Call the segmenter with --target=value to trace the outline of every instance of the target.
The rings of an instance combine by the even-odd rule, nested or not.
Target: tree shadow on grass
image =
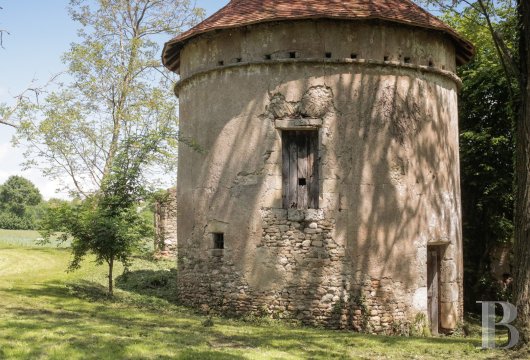
[[[63,344],[65,350],[78,354],[93,354],[93,357],[110,354],[116,358],[128,358],[137,345],[153,353],[159,359],[243,359],[239,352],[254,353],[261,350],[276,351],[306,358],[322,359],[343,358],[349,354],[386,356],[393,353],[401,359],[411,346],[428,358],[441,354],[449,355],[449,351],[456,356],[462,353],[462,345],[480,346],[475,339],[453,338],[415,338],[362,335],[346,331],[323,330],[305,327],[288,328],[275,324],[269,326],[249,324],[240,321],[214,318],[214,327],[205,328],[201,324],[203,319],[184,308],[173,307],[179,311],[140,310],[116,298],[108,299],[105,286],[85,281],[66,286],[62,283],[45,283],[37,287],[9,289],[11,293],[21,298],[30,297],[43,300],[40,307],[31,307],[33,302],[14,304],[7,309],[9,320],[4,323],[4,335],[10,339],[21,339],[30,350],[30,357],[37,358],[44,355],[53,344]],[[159,277],[156,271],[135,272],[137,279],[151,279],[140,284],[151,284],[155,289],[164,282],[151,281]],[[80,303],[79,298],[86,300],[86,304]],[[169,350],[174,355],[166,356]]]
[[[122,290],[136,293],[141,295],[154,296],[164,300],[170,303],[177,304],[176,269],[172,269],[168,270],[143,270],[129,271],[117,277],[115,281],[116,287]]]
[[[138,346],[152,354],[156,359],[242,359],[243,357],[227,354],[222,351],[208,350],[208,341],[211,334],[202,327],[199,318],[176,312],[170,316],[160,316],[161,312],[140,310],[113,298],[108,298],[104,287],[90,282],[80,282],[71,287],[60,283],[48,283],[30,288],[10,288],[10,294],[22,299],[38,299],[37,307],[34,300],[16,302],[4,309],[5,313],[4,320],[0,331],[4,340],[0,339],[0,358],[9,357],[10,352],[17,353],[23,347],[27,358],[44,358],[52,347],[58,347],[67,354],[88,359],[113,358],[144,358],[140,356],[130,356]],[[78,302],[79,298],[89,300],[85,304]]]
[[[422,349],[426,352],[432,352],[431,356],[439,352],[441,347],[446,348],[446,351],[450,351],[456,346],[471,345],[477,348],[481,345],[479,340],[460,338],[424,338],[370,335],[355,333],[339,330],[323,330],[307,328],[294,329],[287,331],[279,331],[273,328],[269,329],[263,328],[241,335],[227,335],[220,331],[212,330],[212,340],[209,345],[215,348],[231,347],[264,348],[280,350],[287,353],[303,352],[304,356],[317,359],[340,358],[344,356],[346,351],[366,353],[373,350],[387,356],[391,354],[398,356],[395,349],[403,349],[411,346]],[[433,345],[439,348],[430,349]],[[461,353],[461,349],[456,351]]]

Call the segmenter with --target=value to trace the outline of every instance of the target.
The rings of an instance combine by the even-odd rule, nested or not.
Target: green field
[[[120,276],[123,268],[117,269],[118,281],[115,299],[110,300],[104,295],[105,269],[87,260],[82,269],[73,273],[65,273],[70,256],[68,249],[30,247],[30,238],[39,234],[0,232],[0,359],[409,359],[487,359],[514,358],[512,354],[501,351],[481,351],[478,333],[470,338],[455,337],[435,338],[411,338],[362,335],[349,332],[290,326],[272,320],[260,319],[246,319],[234,320],[214,317],[212,327],[203,326],[206,318],[171,302],[175,290],[173,281],[175,273],[172,262],[136,259],[127,277]]]
[[[0,243],[5,244],[14,245],[22,247],[35,247],[42,238],[39,232],[31,230],[6,230],[0,229]],[[51,243],[45,246],[50,247],[66,247],[70,244],[61,244],[56,241],[52,239]]]

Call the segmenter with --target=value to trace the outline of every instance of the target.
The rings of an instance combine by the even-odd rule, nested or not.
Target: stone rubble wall
[[[179,298],[185,304],[197,307],[206,305],[210,308],[230,314],[241,315],[250,313],[288,319],[296,319],[306,324],[363,331],[371,333],[396,333],[409,320],[405,294],[402,284],[389,278],[375,279],[365,275],[359,278],[349,275],[350,269],[344,246],[334,241],[335,219],[321,210],[300,210],[262,209],[262,242],[259,247],[273,251],[278,262],[269,265],[282,272],[288,281],[275,291],[261,291],[254,289],[244,280],[245,276],[237,271],[237,266],[226,257],[222,250],[211,250],[208,260],[191,257],[194,251],[185,251],[189,256],[179,258]]]
[[[156,232],[154,245],[155,251],[169,256],[176,255],[177,245],[177,193],[176,188],[171,188],[167,190],[167,197],[155,205],[155,232]]]

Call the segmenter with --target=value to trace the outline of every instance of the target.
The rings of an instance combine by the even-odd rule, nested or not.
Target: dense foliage
[[[42,197],[39,191],[32,182],[20,176],[11,176],[0,188],[0,229],[21,230],[36,229],[36,223],[42,212],[39,206],[42,202]]]
[[[460,137],[462,201],[463,221],[466,303],[468,311],[476,309],[475,301],[482,300],[500,299],[507,296],[501,290],[491,272],[491,256],[503,244],[513,243],[514,189],[514,169],[513,162],[515,150],[514,137],[514,125],[517,114],[513,99],[518,90],[517,83],[510,80],[498,58],[497,51],[489,30],[483,23],[480,12],[473,7],[468,7],[460,13],[452,16],[446,16],[446,20],[460,33],[470,40],[476,47],[477,53],[472,62],[460,68],[459,73],[463,81],[463,87],[460,96]],[[508,47],[517,49],[517,18],[514,9],[499,7],[493,26],[505,40]]]

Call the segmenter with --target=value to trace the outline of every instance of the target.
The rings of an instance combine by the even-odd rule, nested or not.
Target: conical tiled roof
[[[180,51],[187,40],[204,33],[216,30],[235,28],[253,24],[275,21],[310,19],[370,20],[375,19],[400,23],[423,28],[441,31],[449,35],[455,42],[457,50],[457,63],[462,64],[468,62],[474,53],[474,46],[459,35],[447,25],[437,18],[408,0],[232,0],[230,3],[202,22],[166,43],[163,53],[162,59],[165,66],[172,70],[178,69],[180,64]]]

